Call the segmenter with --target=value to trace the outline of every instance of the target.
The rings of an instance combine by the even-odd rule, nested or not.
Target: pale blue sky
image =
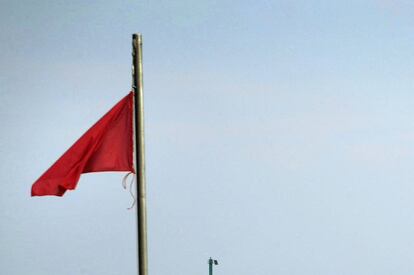
[[[0,273],[10,275],[99,275],[136,274],[135,213],[126,210],[132,199],[121,187],[122,173],[97,173],[82,176],[77,189],[61,198],[48,197],[30,198],[30,186],[83,132],[129,91],[131,80],[131,33],[142,32],[144,37],[144,78],[147,154],[147,172],[150,275],[202,275],[208,273],[207,258],[218,258],[217,275],[332,275],[411,275],[414,271],[414,16],[414,5],[409,1],[47,1],[18,1],[2,0],[0,4],[0,185]]]

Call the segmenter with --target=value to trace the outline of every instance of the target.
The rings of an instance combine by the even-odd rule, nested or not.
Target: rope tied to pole
[[[125,190],[127,189],[127,180],[129,176],[130,175],[132,174],[133,175],[129,184],[129,192],[131,196],[133,199],[133,201],[131,205],[127,210],[131,210],[135,205],[136,201],[136,198],[133,192],[132,193],[132,189],[135,179],[136,175],[134,173],[130,172],[123,177],[122,181],[122,185]]]

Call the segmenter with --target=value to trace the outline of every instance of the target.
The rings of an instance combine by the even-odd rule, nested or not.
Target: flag
[[[130,92],[100,119],[63,154],[33,185],[31,191],[31,196],[42,196],[47,195],[62,196],[66,191],[75,189],[80,177],[82,173],[110,171],[127,171],[135,173],[133,165],[133,92]]]

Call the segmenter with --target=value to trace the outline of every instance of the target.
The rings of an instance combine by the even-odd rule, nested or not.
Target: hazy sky
[[[208,256],[220,260],[214,275],[410,275],[414,273],[414,19],[414,3],[408,1],[287,1],[24,1],[1,0],[0,9],[0,273],[10,275],[121,275],[136,274],[136,223],[134,211],[127,211],[132,199],[120,184],[124,173],[95,173],[82,176],[77,189],[62,197],[30,197],[30,185],[89,127],[130,90],[131,80],[131,33],[142,32],[144,37],[144,70],[150,275],[208,275]]]

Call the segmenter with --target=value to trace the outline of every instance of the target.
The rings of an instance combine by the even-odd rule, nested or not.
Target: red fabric
[[[91,172],[114,171],[127,171],[134,172],[133,163],[133,92],[131,92],[119,102],[81,137],[32,185],[31,196],[40,196],[49,195],[62,196],[66,191],[75,189],[81,174]]]

